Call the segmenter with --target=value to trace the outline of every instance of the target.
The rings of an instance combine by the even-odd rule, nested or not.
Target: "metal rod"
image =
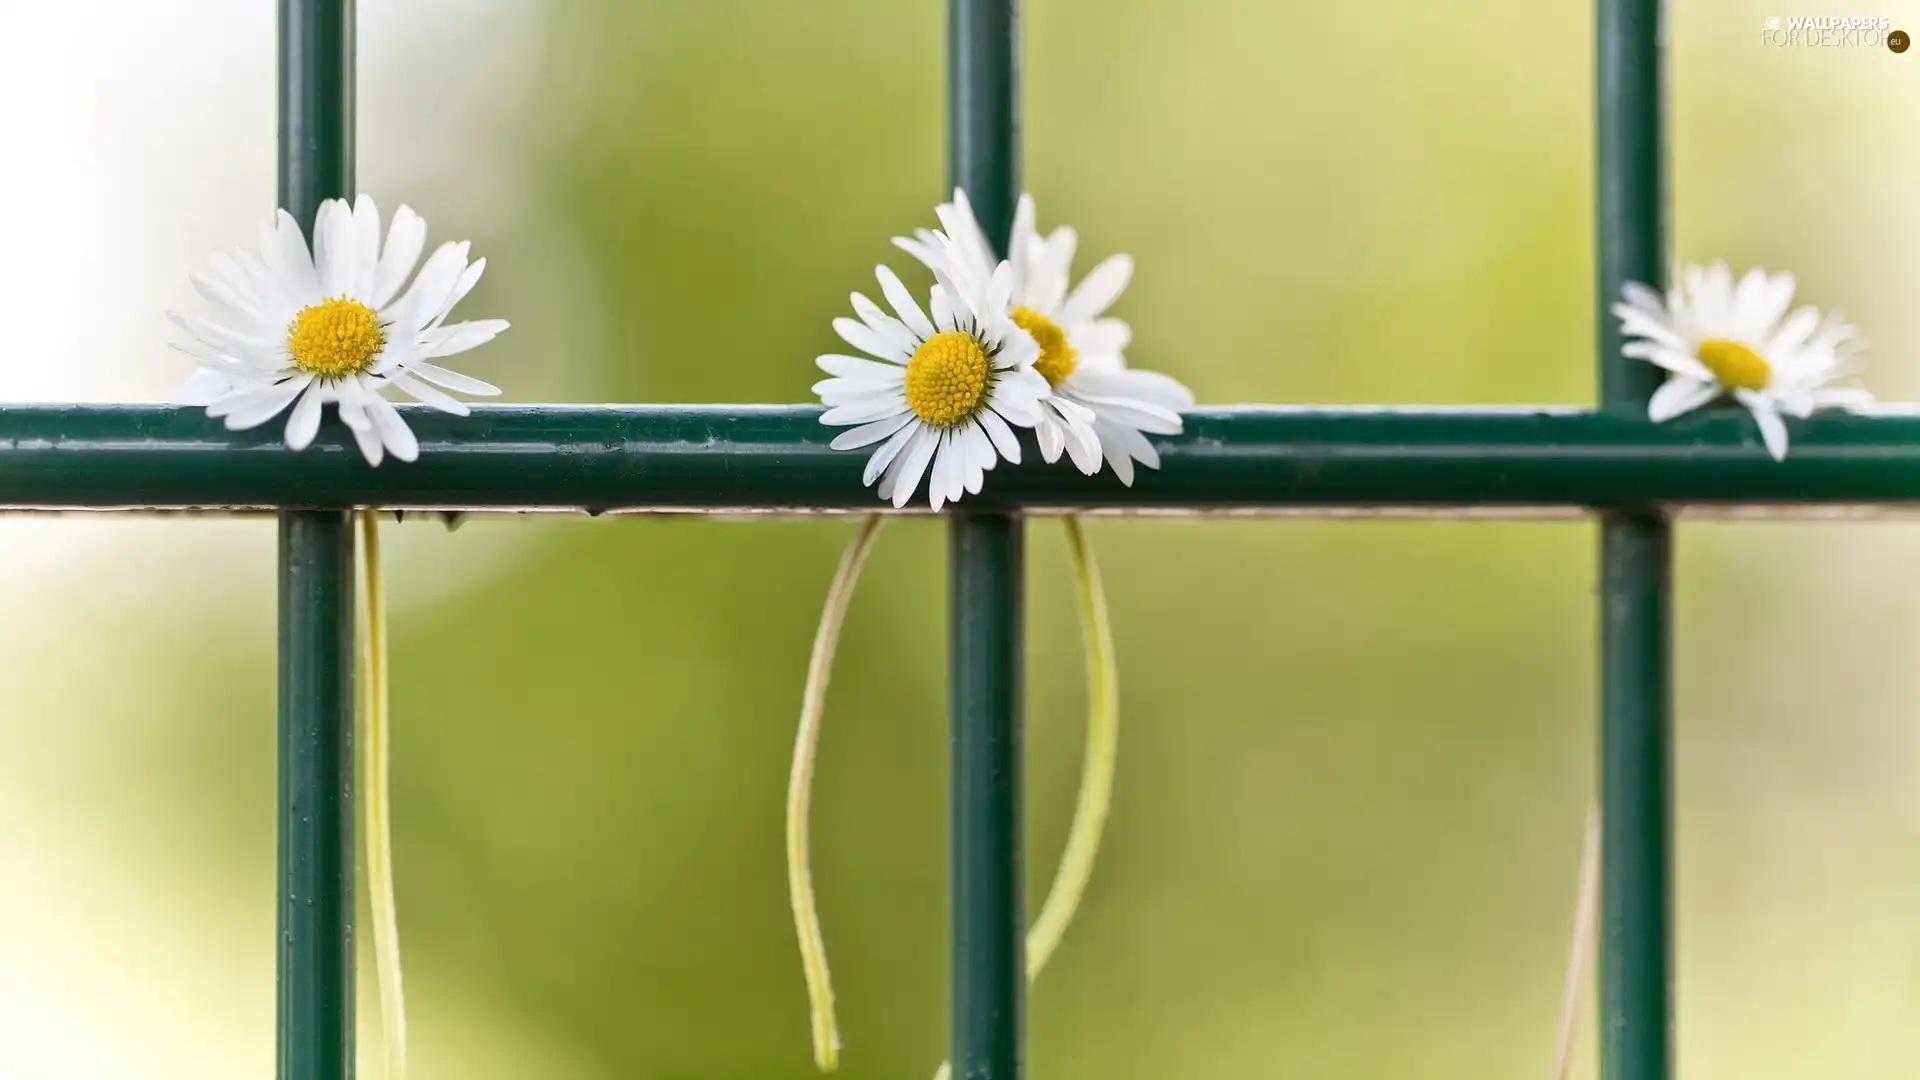
[[[277,425],[230,433],[198,411],[152,406],[11,406],[0,409],[0,509],[103,507],[162,509],[380,506],[413,509],[805,509],[871,511],[890,509],[860,482],[865,453],[832,450],[817,406],[476,407],[471,418],[403,408],[422,445],[420,461],[367,468],[346,433],[330,419],[313,448],[287,452]],[[1021,466],[1000,465],[986,490],[961,505],[976,510],[1230,510],[1397,507],[1430,508],[1853,505],[1920,502],[1920,416],[1822,414],[1809,421],[1790,421],[1794,447],[1786,462],[1771,461],[1743,410],[1714,409],[1654,425],[1637,406],[1600,413],[1570,408],[1328,410],[1256,407],[1188,412],[1183,435],[1155,438],[1164,467],[1139,471],[1133,486],[1042,463],[1031,449]]]
[[[1600,794],[1603,810],[1601,994],[1601,1057],[1603,1080],[1668,1080],[1672,1075],[1672,780],[1670,608],[1671,526],[1660,512],[1623,510],[1602,517],[1600,584]],[[1663,288],[1667,255],[1663,12],[1660,0],[1599,0],[1597,30],[1598,373],[1601,409],[1642,416],[1661,375],[1652,365],[1622,356],[1618,321],[1608,312],[1627,280]]]
[[[1025,1005],[1022,790],[1022,632],[1023,526],[1019,515],[963,503],[950,525],[952,1013],[952,1060],[959,1080],[1018,1080],[1023,1074]],[[1016,0],[949,0],[949,168],[951,185],[965,189],[986,235],[1004,249],[1010,230],[1019,172]]]
[[[354,1072],[353,654],[354,574],[352,531],[345,510],[282,510],[279,515],[280,598],[279,693],[278,1077],[282,1080],[347,1080]],[[354,115],[354,12],[352,0],[281,0],[279,12],[279,203],[309,230],[322,200],[352,195]]]

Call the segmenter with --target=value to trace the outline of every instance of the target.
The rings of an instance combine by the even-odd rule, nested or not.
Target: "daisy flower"
[[[1705,268],[1689,265],[1665,298],[1647,285],[1630,282],[1623,287],[1624,301],[1612,307],[1628,340],[1622,354],[1654,363],[1670,374],[1650,400],[1649,418],[1659,423],[1728,396],[1751,412],[1769,454],[1777,461],[1786,456],[1789,436],[1782,415],[1803,418],[1823,407],[1855,408],[1872,402],[1865,389],[1830,385],[1849,373],[1849,360],[1859,349],[1852,327],[1833,314],[1824,319],[1809,305],[1788,313],[1796,285],[1791,274],[1752,269],[1736,284],[1726,263],[1716,262]]]
[[[906,506],[925,475],[932,509],[981,490],[985,474],[1002,458],[1018,464],[1021,451],[1011,426],[1031,427],[1041,420],[1040,403],[1048,397],[1048,383],[1034,368],[1041,346],[1008,315],[1012,276],[1008,265],[981,266],[961,258],[952,239],[933,232],[929,259],[937,280],[930,293],[930,317],[891,270],[879,265],[875,274],[894,315],[857,292],[850,297],[858,319],[838,318],[832,325],[842,339],[871,358],[823,354],[816,364],[831,377],[813,386],[827,407],[821,423],[853,427],[832,440],[834,450],[880,444],[868,460],[863,479],[897,507]]]
[[[480,279],[486,260],[468,261],[469,243],[443,243],[426,261],[403,294],[401,290],[420,258],[426,236],[426,222],[404,205],[395,213],[382,245],[379,212],[364,194],[351,208],[345,200],[327,200],[316,213],[312,254],[297,222],[285,209],[260,229],[259,250],[212,254],[207,272],[190,275],[196,291],[214,307],[217,321],[181,312],[167,313],[194,341],[173,346],[195,358],[198,367],[176,396],[176,404],[202,406],[232,431],[257,427],[292,407],[285,429],[286,445],[296,451],[306,448],[316,436],[324,404],[334,403],[369,464],[378,465],[386,452],[405,462],[417,458],[418,442],[397,410],[381,393],[389,385],[439,410],[465,416],[469,408],[443,390],[491,397],[499,389],[431,362],[485,344],[509,325],[502,319],[446,324],[448,313]]]
[[[1044,238],[1036,233],[1034,200],[1023,194],[1018,203],[1009,246],[1011,320],[1034,336],[1042,351],[1035,368],[1051,386],[1035,431],[1044,459],[1056,463],[1064,451],[1085,474],[1098,473],[1103,458],[1124,484],[1132,485],[1135,463],[1158,469],[1159,455],[1145,434],[1178,434],[1183,429],[1179,411],[1194,406],[1194,397],[1182,383],[1162,374],[1128,368],[1123,355],[1132,335],[1126,322],[1103,315],[1129,284],[1133,263],[1127,255],[1113,255],[1092,269],[1070,293],[1070,269],[1077,243],[1075,230],[1063,225]],[[953,201],[935,210],[947,235],[955,238],[960,252],[975,266],[992,265],[992,250],[963,191],[956,189]],[[937,256],[930,231],[918,230],[914,239],[896,238],[895,244],[924,263]]]

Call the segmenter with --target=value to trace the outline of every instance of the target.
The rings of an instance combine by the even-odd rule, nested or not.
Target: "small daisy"
[[[1865,389],[1829,385],[1849,373],[1848,361],[1861,347],[1854,339],[1854,328],[1833,314],[1824,320],[1811,305],[1787,314],[1796,285],[1791,274],[1752,269],[1736,285],[1727,264],[1718,261],[1705,268],[1689,266],[1665,298],[1647,285],[1630,282],[1623,287],[1625,300],[1612,308],[1629,340],[1621,352],[1664,368],[1670,376],[1651,398],[1648,417],[1656,423],[1667,420],[1729,395],[1752,414],[1769,454],[1777,461],[1785,458],[1789,438],[1782,415],[1805,418],[1822,407],[1855,408],[1872,402]]]
[[[876,359],[839,355],[820,355],[816,364],[832,377],[813,386],[827,407],[821,422],[835,426],[858,425],[833,439],[834,450],[880,444],[866,465],[863,480],[899,508],[909,502],[925,474],[932,509],[981,490],[985,474],[1001,457],[1018,464],[1021,452],[1011,426],[1033,427],[1041,418],[1040,403],[1048,397],[1048,383],[1033,368],[1041,347],[1007,315],[1013,273],[1005,263],[987,270],[961,259],[948,236],[929,233],[936,282],[930,293],[931,319],[889,267],[879,266],[875,275],[897,318],[857,292],[850,299],[859,319],[836,318],[833,329],[852,346]]]
[[[403,295],[400,289],[420,258],[426,236],[426,222],[404,205],[395,213],[382,246],[379,211],[364,194],[351,209],[345,200],[327,200],[317,210],[312,254],[295,219],[284,209],[261,229],[258,253],[245,250],[210,255],[210,270],[190,276],[195,289],[215,308],[219,322],[176,311],[167,314],[195,340],[173,346],[198,360],[198,368],[175,397],[176,404],[202,406],[232,431],[257,427],[292,406],[284,437],[290,450],[303,450],[314,440],[325,403],[334,402],[369,464],[378,465],[386,452],[403,461],[415,461],[419,445],[401,415],[380,393],[388,384],[435,408],[462,416],[470,410],[439,388],[488,397],[499,389],[430,362],[483,345],[509,326],[503,319],[445,324],[449,312],[481,278],[486,259],[468,263],[469,243],[444,243],[429,257]]]
[[[1078,235],[1065,225],[1043,238],[1036,233],[1034,200],[1026,194],[1018,202],[1010,245],[1012,321],[1033,335],[1043,351],[1035,366],[1054,392],[1044,403],[1036,434],[1045,461],[1057,462],[1063,451],[1088,475],[1099,472],[1102,457],[1124,484],[1132,485],[1135,462],[1158,469],[1159,455],[1145,434],[1178,434],[1183,429],[1179,412],[1194,406],[1194,397],[1184,385],[1166,375],[1127,368],[1123,353],[1130,342],[1130,327],[1122,320],[1102,316],[1128,285],[1133,265],[1128,255],[1113,255],[1090,271],[1070,294],[1068,288]],[[976,265],[991,265],[991,249],[963,191],[955,190],[954,201],[936,209],[947,234],[958,239],[961,252]],[[915,239],[897,238],[896,244],[924,263],[936,255],[927,230],[918,230]]]

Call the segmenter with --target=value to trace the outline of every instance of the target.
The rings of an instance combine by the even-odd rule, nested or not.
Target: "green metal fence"
[[[1600,790],[1604,810],[1601,1058],[1607,1080],[1666,1080],[1672,1069],[1670,514],[1683,506],[1920,502],[1920,419],[1831,415],[1798,424],[1789,460],[1770,461],[1743,415],[1717,409],[1656,427],[1644,418],[1659,372],[1620,355],[1618,331],[1604,313],[1627,279],[1662,285],[1666,255],[1662,5],[1656,0],[1599,0],[1597,26],[1598,409],[1233,409],[1190,413],[1184,434],[1160,442],[1164,466],[1131,486],[1035,465],[995,470],[991,487],[950,514],[952,792],[952,1060],[965,1080],[1017,1080],[1023,1069],[1021,726],[1023,515],[1054,512],[1544,508],[1593,513],[1600,523]],[[276,510],[280,524],[278,1072],[282,1080],[335,1080],[353,1073],[353,579],[350,508],[438,509],[874,511],[880,505],[860,481],[863,455],[831,452],[815,406],[479,407],[469,420],[410,410],[422,449],[418,463],[370,469],[337,426],[297,456],[265,429],[232,434],[193,410],[152,407],[17,406],[0,409],[0,508]],[[354,194],[354,17],[352,0],[280,0],[280,204],[307,223],[323,199]],[[1019,174],[1017,0],[950,0],[950,170],[992,237],[1008,235]]]

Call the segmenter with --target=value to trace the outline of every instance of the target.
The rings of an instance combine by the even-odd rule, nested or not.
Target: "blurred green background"
[[[1593,528],[1580,521],[1098,520],[1120,650],[1123,742],[1115,812],[1086,908],[1030,1000],[1034,1077],[1533,1078],[1547,1073],[1593,759]],[[399,905],[419,1080],[802,1077],[813,1074],[781,859],[781,797],[811,630],[847,521],[624,520],[390,525]],[[1139,269],[1117,312],[1136,327],[1132,362],[1182,377],[1204,402],[1590,402],[1592,395],[1590,7],[1514,0],[1285,4],[1227,0],[1028,0],[1025,173],[1045,225],[1076,224],[1083,263],[1124,249]],[[361,187],[489,256],[490,274],[462,310],[515,323],[467,366],[522,401],[803,401],[834,318],[942,194],[943,9],[938,0],[362,0]],[[0,717],[0,1077],[264,1077],[272,1067],[274,532],[271,522],[89,519],[0,521],[6,710]],[[1900,522],[1686,523],[1678,550],[1679,1062],[1688,1078],[1875,1080],[1920,1069],[1920,826],[1915,527]],[[0,133],[37,163],[13,178],[12,270],[25,350],[0,360],[0,390],[13,399],[162,397],[185,372],[158,311],[189,302],[185,273],[207,248],[245,241],[272,196],[272,5],[236,0],[159,5],[18,2],[24,25],[0,49],[8,98]],[[1678,3],[1671,21],[1676,242],[1683,258],[1794,268],[1810,302],[1841,307],[1873,338],[1867,372],[1883,397],[1914,397],[1918,52],[1762,49],[1756,4]],[[936,522],[889,526],[852,612],[829,707],[814,822],[820,900],[839,997],[848,1079],[930,1077],[945,1042],[944,544]],[[1061,845],[1077,773],[1085,693],[1059,525],[1030,527],[1029,874],[1036,907]],[[369,957],[363,964],[362,1072],[381,1076]],[[1882,2],[1876,13],[1920,31],[1920,4]]]

